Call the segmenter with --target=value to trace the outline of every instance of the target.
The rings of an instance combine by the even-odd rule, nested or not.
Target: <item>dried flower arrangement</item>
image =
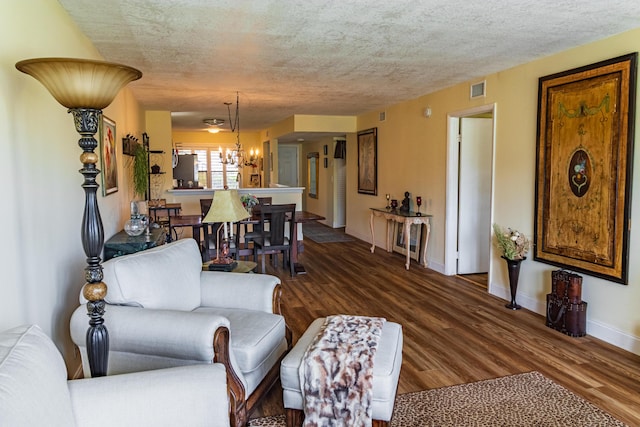
[[[501,249],[503,257],[510,260],[520,260],[524,259],[530,247],[530,243],[526,236],[518,231],[510,228],[504,229],[497,224],[493,224],[494,235],[496,239],[496,246]]]

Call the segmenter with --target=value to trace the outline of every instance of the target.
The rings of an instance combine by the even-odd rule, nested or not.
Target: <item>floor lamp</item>
[[[84,177],[83,188],[85,192],[85,202],[81,233],[82,242],[88,265],[85,268],[85,284],[83,288],[83,296],[88,300],[87,307],[90,319],[86,337],[88,356],[92,377],[105,376],[107,372],[109,344],[108,334],[103,318],[107,286],[103,281],[103,273],[100,257],[104,241],[104,233],[96,196],[98,185],[96,178],[100,171],[95,167],[100,158],[94,151],[98,143],[93,135],[98,131],[102,116],[102,109],[108,106],[123,87],[130,82],[141,78],[142,73],[132,67],[106,62],[81,59],[59,58],[41,58],[21,61],[15,64],[18,70],[35,78],[48,90],[55,99],[72,113],[76,129],[81,136],[78,142],[83,151],[79,158],[83,165],[80,172]]]

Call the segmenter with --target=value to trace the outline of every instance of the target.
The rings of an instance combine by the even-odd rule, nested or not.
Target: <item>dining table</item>
[[[169,236],[178,236],[177,229],[179,228],[188,227],[192,227],[192,235],[198,244],[199,248],[201,245],[201,229],[206,223],[201,222],[203,218],[201,214],[192,214],[190,215],[178,215],[169,217],[169,226],[171,233],[169,233]],[[171,242],[172,237],[168,238]]]
[[[298,239],[298,224],[313,222],[326,219],[325,217],[308,211],[296,211],[294,218],[294,243],[291,249],[291,260],[294,264],[294,274],[306,274],[306,270],[303,265],[299,262],[299,254],[304,249],[302,240]],[[192,227],[193,237],[197,242],[199,247],[201,247],[201,228],[207,224],[202,222],[202,215],[179,215],[170,217],[170,228],[173,232],[176,228],[183,227]],[[260,216],[254,213],[250,218],[239,221],[240,225],[260,224]],[[249,256],[253,254],[253,250],[246,248],[239,248],[238,256]]]

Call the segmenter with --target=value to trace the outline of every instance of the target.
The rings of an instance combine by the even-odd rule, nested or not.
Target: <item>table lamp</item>
[[[238,194],[237,190],[215,190],[211,206],[205,217],[202,221],[204,223],[216,223],[223,222],[216,231],[216,257],[211,263],[214,267],[217,265],[224,269],[235,262],[228,255],[229,244],[227,231],[225,226],[224,240],[222,241],[223,247],[221,247],[220,240],[220,230],[228,222],[232,223],[250,217],[249,213],[243,205]],[[221,249],[226,247],[226,251]]]
[[[18,70],[32,76],[42,84],[60,104],[69,109],[73,116],[76,130],[81,136],[78,143],[83,151],[79,158],[83,165],[80,172],[84,177],[85,205],[81,233],[81,238],[88,265],[85,268],[85,284],[83,288],[83,296],[88,300],[87,307],[90,319],[86,338],[91,377],[105,376],[107,372],[109,340],[103,317],[105,305],[104,298],[107,292],[107,286],[103,281],[103,270],[100,262],[104,239],[104,232],[97,201],[96,193],[99,186],[96,179],[100,171],[96,166],[100,156],[94,152],[99,143],[94,137],[102,121],[102,109],[110,105],[120,90],[128,83],[141,78],[142,74],[139,70],[123,65],[94,60],[63,58],[40,58],[20,61],[15,65]]]

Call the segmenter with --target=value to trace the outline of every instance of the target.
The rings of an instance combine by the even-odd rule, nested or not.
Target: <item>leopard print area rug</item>
[[[391,427],[404,427],[449,426],[453,427],[472,426],[519,426],[524,427],[579,426],[604,427],[625,425],[597,407],[535,371],[483,381],[399,395],[396,400]],[[257,427],[285,427],[284,415],[252,419],[248,426]]]

